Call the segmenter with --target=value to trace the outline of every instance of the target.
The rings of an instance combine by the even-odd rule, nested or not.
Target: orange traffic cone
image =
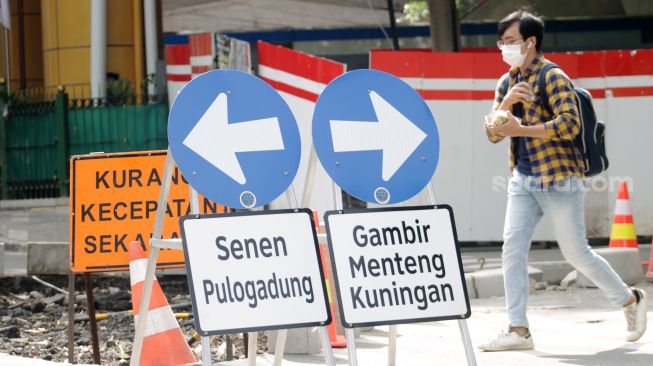
[[[197,362],[187,343],[176,319],[156,278],[153,279],[152,291],[142,347],[139,366],[167,366],[188,364]],[[133,309],[136,325],[140,307],[148,259],[139,242],[135,241],[129,244],[130,272]]]
[[[618,196],[615,207],[613,224],[611,233],[609,247],[619,247],[638,248],[637,238],[633,220],[632,208],[629,197],[628,189],[626,181],[621,181],[619,189]]]
[[[326,245],[320,244],[319,247],[320,255],[324,274],[328,300],[331,314],[334,314],[334,311],[328,273],[327,258],[327,249]],[[330,343],[333,348],[347,348],[346,337],[337,334],[336,323],[334,319],[327,327],[327,331]],[[313,211],[314,224],[315,224],[317,233],[322,233],[321,227],[319,224],[319,216],[317,211]]]
[[[649,281],[653,282],[653,240],[652,242],[651,255],[650,255],[648,272],[645,274],[645,278]]]

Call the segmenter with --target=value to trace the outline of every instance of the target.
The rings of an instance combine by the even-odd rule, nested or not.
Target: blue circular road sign
[[[420,95],[411,87],[403,81],[390,74],[375,70],[355,70],[347,73],[332,81],[321,94],[316,104],[312,126],[313,141],[318,156],[326,171],[337,184],[351,195],[371,203],[390,204],[405,201],[420,192],[433,176],[439,158],[439,140],[437,127],[430,110]]]
[[[296,175],[300,160],[301,146],[299,131],[294,116],[281,96],[268,84],[257,77],[235,70],[213,70],[191,80],[180,92],[173,103],[168,120],[168,138],[171,153],[185,178],[200,193],[218,203],[235,208],[250,208],[264,205],[272,201],[285,191]]]

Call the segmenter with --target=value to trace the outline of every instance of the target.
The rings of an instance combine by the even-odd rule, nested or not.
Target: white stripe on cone
[[[616,200],[614,215],[632,215],[632,208],[630,204],[629,200],[621,199]]]
[[[145,332],[144,337],[150,336],[170,330],[179,328],[179,325],[172,310],[169,305],[149,310],[147,318],[147,323],[145,327]],[[140,315],[135,315],[134,320],[135,324],[138,324],[139,318]]]
[[[129,262],[130,272],[130,281],[132,288],[136,284],[145,280],[147,264],[148,264],[148,258],[143,258],[141,259],[133,260]]]

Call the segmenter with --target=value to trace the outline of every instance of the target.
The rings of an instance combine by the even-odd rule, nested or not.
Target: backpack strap
[[[504,96],[508,93],[510,78],[510,74],[508,73],[503,76],[502,75],[503,80],[502,83],[502,87],[505,93]]]
[[[557,64],[550,62],[551,63],[546,63],[540,68],[538,77],[539,93],[539,97],[541,102],[544,109],[548,111],[549,114],[553,116],[553,111],[549,103],[549,100],[546,89],[547,84],[546,81],[546,73],[550,70],[556,68],[561,68]]]

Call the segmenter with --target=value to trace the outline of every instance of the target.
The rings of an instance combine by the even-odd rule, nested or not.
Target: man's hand
[[[509,110],[514,104],[522,102],[527,102],[533,99],[533,92],[531,86],[526,82],[521,82],[516,84],[511,88],[504,97],[499,108],[503,110]]]
[[[500,126],[495,126],[493,125],[488,127],[490,132],[493,134],[502,136],[507,137],[515,137],[523,135],[522,131],[524,128],[521,124],[519,120],[509,111],[507,111],[508,117],[508,121]]]

